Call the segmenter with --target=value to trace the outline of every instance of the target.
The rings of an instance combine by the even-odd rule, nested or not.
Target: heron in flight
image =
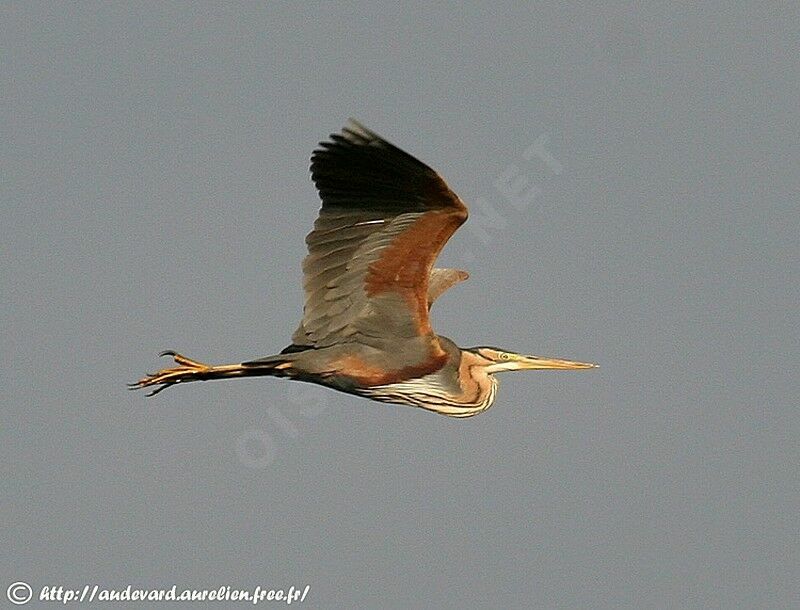
[[[312,232],[307,237],[308,254],[303,263],[305,300],[303,316],[290,345],[278,354],[235,364],[209,365],[168,350],[161,355],[173,357],[176,366],[150,374],[130,386],[134,389],[153,387],[150,396],[179,383],[217,379],[271,376],[320,384],[344,392],[383,402],[410,405],[452,417],[470,417],[488,409],[495,399],[497,386],[496,373],[515,370],[588,369],[594,364],[520,354],[493,347],[460,348],[452,340],[434,333],[429,320],[429,308],[443,292],[469,276],[464,270],[433,268],[435,259],[452,234],[468,219],[467,207],[434,170],[352,119],[340,134],[333,134],[312,153],[310,171],[323,203]]]

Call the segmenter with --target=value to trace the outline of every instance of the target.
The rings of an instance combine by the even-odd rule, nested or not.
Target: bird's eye
[[[500,359],[505,361],[510,359],[510,354],[506,353],[501,353],[500,355]]]

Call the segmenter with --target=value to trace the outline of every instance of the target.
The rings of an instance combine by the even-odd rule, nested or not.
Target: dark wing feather
[[[309,253],[303,263],[305,300],[303,321],[293,337],[294,345],[320,348],[353,341],[384,351],[396,349],[405,341],[406,355],[420,360],[443,353],[428,320],[428,284],[434,261],[449,237],[467,218],[466,207],[435,171],[352,120],[341,134],[332,134],[330,142],[323,142],[311,157],[311,173],[322,200],[322,208],[313,230],[306,239]]]

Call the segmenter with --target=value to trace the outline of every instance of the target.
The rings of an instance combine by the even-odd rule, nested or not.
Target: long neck
[[[473,415],[489,408],[494,401],[497,387],[497,378],[493,375],[486,373],[485,367],[486,361],[481,357],[466,350],[461,350],[461,357],[458,370],[458,378],[461,389],[461,396],[455,397],[457,401],[474,408]]]
[[[358,389],[355,393],[380,401],[410,405],[423,408],[444,415],[461,418],[473,416],[489,408],[494,401],[498,380],[492,375],[488,375],[479,364],[478,356],[456,348],[451,354],[451,361],[440,371],[421,377],[384,385]]]

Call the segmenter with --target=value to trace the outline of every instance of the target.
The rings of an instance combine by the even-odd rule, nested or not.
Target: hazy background
[[[118,587],[312,586],[304,607],[786,608],[798,605],[798,463],[800,225],[798,207],[798,13],[753,2],[692,7],[617,2],[583,8],[533,4],[258,3],[7,3],[1,9],[2,292],[0,598],[9,584]],[[472,208],[473,219],[455,236],[439,263],[469,268],[473,277],[436,303],[434,326],[462,345],[493,344],[524,352],[595,361],[603,367],[592,372],[506,374],[493,409],[465,422],[269,378],[178,387],[149,400],[124,384],[167,363],[155,355],[167,347],[215,364],[275,353],[287,344],[301,312],[300,260],[319,202],[307,171],[310,151],[351,115],[437,169]]]

